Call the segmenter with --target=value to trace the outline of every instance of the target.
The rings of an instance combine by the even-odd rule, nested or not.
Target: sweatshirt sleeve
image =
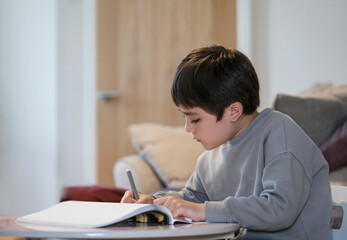
[[[235,198],[230,196],[222,201],[205,201],[206,213],[206,219],[210,222],[239,222],[241,227],[247,228],[252,230],[273,231],[283,229],[290,226],[295,220],[304,206],[308,198],[311,185],[310,179],[306,175],[303,167],[298,159],[291,153],[287,152],[280,155],[267,164],[264,169],[262,181],[262,187],[263,191],[259,194],[255,194],[247,197],[243,197]]]
[[[197,203],[203,203],[208,200],[208,198],[199,178],[197,171],[194,171],[193,173],[182,190],[178,191],[174,191],[164,192],[163,191],[155,193],[153,196],[157,198],[167,196],[175,196],[183,199],[189,201]]]

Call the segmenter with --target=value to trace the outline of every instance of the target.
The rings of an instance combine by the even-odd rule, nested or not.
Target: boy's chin
[[[223,145],[224,144],[226,143],[218,144],[211,144],[201,143],[200,141],[201,146],[206,150],[208,150],[206,151],[212,150],[218,147]]]
[[[208,151],[213,149],[217,147],[218,146],[213,146],[201,143],[200,143],[203,148]]]

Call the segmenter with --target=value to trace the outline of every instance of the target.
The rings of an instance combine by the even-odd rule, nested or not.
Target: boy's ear
[[[241,103],[239,102],[235,102],[231,104],[227,108],[228,114],[230,119],[232,122],[236,122],[241,116],[243,113],[243,107]]]

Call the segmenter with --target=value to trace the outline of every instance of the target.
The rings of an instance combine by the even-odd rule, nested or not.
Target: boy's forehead
[[[186,115],[198,115],[199,111],[199,108],[185,108],[181,106],[180,107],[179,105],[178,110],[181,112]]]

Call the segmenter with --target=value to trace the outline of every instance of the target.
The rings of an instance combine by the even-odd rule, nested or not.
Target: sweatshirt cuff
[[[223,201],[206,201],[205,204],[205,209],[206,221],[209,222],[228,222],[228,218],[226,214],[224,205]]]

